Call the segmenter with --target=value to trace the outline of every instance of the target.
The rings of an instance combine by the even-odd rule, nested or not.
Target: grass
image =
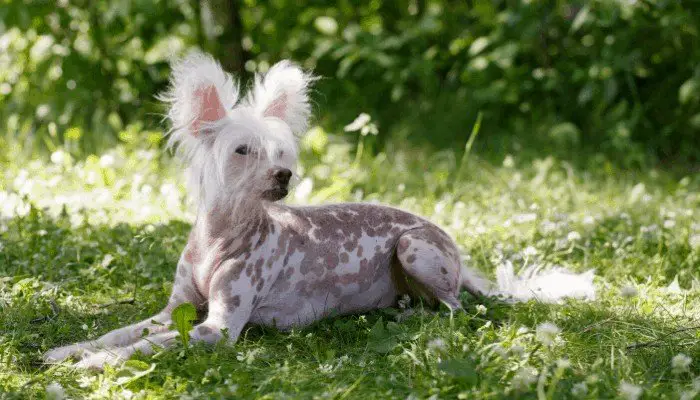
[[[642,390],[642,398],[691,399],[700,392],[700,238],[699,177],[670,175],[661,171],[623,172],[604,162],[586,171],[554,158],[527,160],[508,155],[501,165],[491,165],[473,153],[467,158],[453,153],[401,148],[390,142],[385,153],[355,162],[354,147],[316,127],[303,142],[302,178],[289,201],[307,203],[354,200],[386,202],[424,215],[447,229],[462,247],[465,261],[489,273],[500,263],[558,265],[576,270],[597,269],[598,300],[547,306],[536,302],[513,305],[463,296],[465,312],[450,317],[445,310],[430,310],[419,305],[331,319],[286,334],[262,327],[247,328],[235,346],[177,348],[148,357],[138,356],[123,367],[98,373],[41,364],[40,354],[56,346],[91,338],[154,314],[164,305],[171,288],[173,272],[192,220],[176,166],[157,150],[116,148],[104,155],[76,162],[63,152],[53,153],[52,160],[7,164],[0,185],[0,398],[41,398],[61,393],[71,398],[500,398],[613,398]],[[676,357],[680,352],[694,358],[687,367]]]

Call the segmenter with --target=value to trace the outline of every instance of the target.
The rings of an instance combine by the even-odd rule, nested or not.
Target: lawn
[[[464,260],[491,275],[498,264],[562,266],[578,271],[596,269],[597,300],[548,306],[534,301],[514,306],[495,299],[476,299],[463,294],[464,311],[450,316],[446,309],[433,310],[415,302],[402,302],[399,308],[330,319],[290,332],[251,326],[244,331],[235,346],[181,346],[149,357],[137,356],[122,367],[99,373],[41,364],[41,354],[50,348],[97,336],[154,314],[166,303],[177,259],[186,241],[192,219],[177,164],[162,149],[117,147],[99,156],[75,160],[59,149],[44,160],[6,163],[0,182],[0,396],[6,398],[269,398],[411,398],[631,398],[692,399],[700,394],[700,180],[697,175],[652,170],[627,172],[600,158],[582,166],[550,157],[531,158],[503,154],[497,164],[473,152],[466,157],[446,151],[433,152],[388,142],[383,153],[356,155],[356,148],[345,140],[314,127],[302,143],[300,178],[288,201],[303,204],[343,201],[379,201],[419,213],[444,227],[460,244]]]

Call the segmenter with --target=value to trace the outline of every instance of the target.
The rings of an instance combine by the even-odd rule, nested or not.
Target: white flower
[[[595,222],[595,218],[592,216],[588,215],[584,217],[582,221],[584,225],[593,225]]]
[[[62,150],[58,150],[54,152],[53,152],[50,157],[51,161],[55,164],[62,164],[65,160],[65,154]]]
[[[512,354],[519,357],[523,355],[525,353],[525,349],[523,346],[517,345],[515,345],[510,348],[511,355]]]
[[[536,248],[532,246],[527,246],[523,251],[523,255],[529,257],[535,256],[537,254],[537,250]]]
[[[444,340],[440,338],[435,338],[427,343],[427,347],[432,350],[440,351],[444,351],[446,348],[446,344]]]
[[[637,296],[638,292],[636,288],[634,286],[630,285],[625,285],[625,286],[621,288],[620,293],[622,297],[627,298],[631,298]]]
[[[587,395],[588,391],[588,387],[586,383],[587,382],[580,382],[573,385],[571,392],[574,397],[584,397]]]
[[[691,248],[696,249],[700,248],[700,234],[693,234],[689,239],[689,244]]]
[[[487,307],[481,304],[480,304],[476,306],[476,310],[477,314],[486,314],[487,312]]]
[[[639,386],[626,382],[622,382],[619,387],[619,393],[622,398],[628,400],[638,400],[644,390]]]
[[[522,367],[517,371],[512,380],[511,384],[514,388],[518,390],[522,390],[526,389],[533,383],[537,380],[537,372],[534,368],[530,367]]]
[[[513,168],[515,165],[514,159],[512,155],[509,154],[504,158],[503,165],[506,168]]]
[[[319,371],[324,374],[328,374],[332,372],[333,370],[333,365],[329,363],[327,364],[319,364]]]
[[[694,400],[698,394],[698,392],[694,390],[688,390],[682,392],[679,398],[681,400]]]
[[[570,242],[579,240],[581,239],[581,235],[578,232],[574,231],[570,231],[567,236],[567,240]]]
[[[529,222],[536,220],[537,216],[537,214],[533,213],[524,213],[522,214],[518,214],[513,217],[513,221],[517,224],[521,224]]]
[[[354,121],[344,127],[344,132],[352,132],[357,131],[361,129],[365,126],[371,121],[371,117],[366,113],[362,113],[356,117]]]
[[[676,224],[675,220],[669,219],[668,219],[664,221],[663,226],[664,228],[669,229],[673,228]]]
[[[60,400],[66,398],[66,394],[64,389],[60,383],[54,382],[46,386],[46,398],[52,400]]]
[[[563,358],[558,360],[557,361],[557,367],[560,369],[568,369],[570,366],[571,368],[571,361],[567,358]]]
[[[688,368],[692,362],[692,358],[682,353],[680,353],[673,357],[671,362],[674,374],[679,374],[685,372]]]
[[[99,164],[102,168],[107,168],[112,167],[115,163],[115,159],[113,155],[109,154],[105,154],[100,157]]]
[[[559,327],[554,324],[550,322],[546,322],[539,325],[536,330],[536,335],[537,339],[543,344],[549,346],[553,343],[557,336],[561,331]]]

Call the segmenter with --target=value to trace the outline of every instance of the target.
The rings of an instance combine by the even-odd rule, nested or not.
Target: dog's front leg
[[[54,363],[62,361],[72,356],[80,357],[85,353],[91,353],[102,349],[122,347],[135,342],[145,335],[168,331],[171,323],[171,312],[178,305],[185,302],[190,302],[198,305],[202,304],[204,300],[194,287],[191,276],[191,265],[181,260],[178,266],[175,283],[167,305],[160,313],[142,321],[110,332],[96,339],[73,344],[53,349],[44,354],[44,362]]]
[[[249,277],[241,273],[244,266],[234,264],[217,272],[212,281],[208,306],[208,315],[205,321],[193,328],[189,333],[192,343],[201,342],[213,344],[225,337],[229,343],[234,344],[245,325],[249,320],[256,305],[268,293],[273,281],[272,277],[277,276],[272,269],[266,271],[258,270]],[[81,360],[76,366],[83,368],[101,369],[106,364],[115,365],[126,360],[137,352],[147,355],[153,354],[154,348],[161,347],[167,348],[177,343],[178,332],[170,331],[145,337],[133,344],[122,347],[106,349],[90,355]]]

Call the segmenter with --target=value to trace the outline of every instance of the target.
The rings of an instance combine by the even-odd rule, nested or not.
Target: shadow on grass
[[[381,374],[391,369],[403,350],[415,345],[422,346],[435,335],[443,336],[459,333],[472,342],[487,320],[497,327],[509,325],[526,326],[532,329],[544,321],[554,320],[563,330],[565,356],[585,369],[600,359],[610,362],[611,353],[629,357],[639,375],[650,381],[668,379],[669,359],[679,352],[700,354],[696,330],[692,330],[692,321],[611,309],[605,299],[590,304],[574,302],[562,306],[533,303],[510,305],[482,299],[490,310],[484,318],[467,313],[457,313],[452,321],[444,311],[421,310],[391,326],[404,311],[395,309],[381,310],[365,314],[329,318],[290,332],[280,332],[273,328],[255,326],[245,329],[235,347],[217,345],[213,352],[205,346],[195,346],[189,352],[169,351],[159,356],[158,362],[171,372],[160,371],[150,378],[155,382],[165,382],[171,373],[200,378],[212,366],[222,366],[222,371],[236,372],[240,384],[257,385],[257,379],[277,380],[274,374],[280,364],[292,363],[298,368],[312,371],[343,356],[354,358],[368,357],[377,361],[361,373]],[[174,220],[163,224],[121,224],[110,226],[84,225],[73,229],[65,217],[51,218],[33,210],[28,216],[10,221],[0,265],[2,302],[0,306],[0,335],[11,339],[2,343],[3,353],[13,354],[17,367],[23,370],[41,368],[40,355],[50,348],[98,336],[155,314],[164,306],[170,291],[176,261],[186,241],[189,224]],[[400,377],[392,383],[401,395],[411,394],[410,378]],[[470,311],[478,301],[465,295],[465,305]],[[386,340],[386,351],[377,351],[383,348],[372,343],[377,340]],[[351,385],[357,377],[343,376],[340,380]],[[314,388],[321,390],[325,381],[321,380]],[[480,374],[478,380],[488,380],[487,374]],[[279,384],[291,390],[293,384]],[[438,374],[441,380],[451,378]]]

